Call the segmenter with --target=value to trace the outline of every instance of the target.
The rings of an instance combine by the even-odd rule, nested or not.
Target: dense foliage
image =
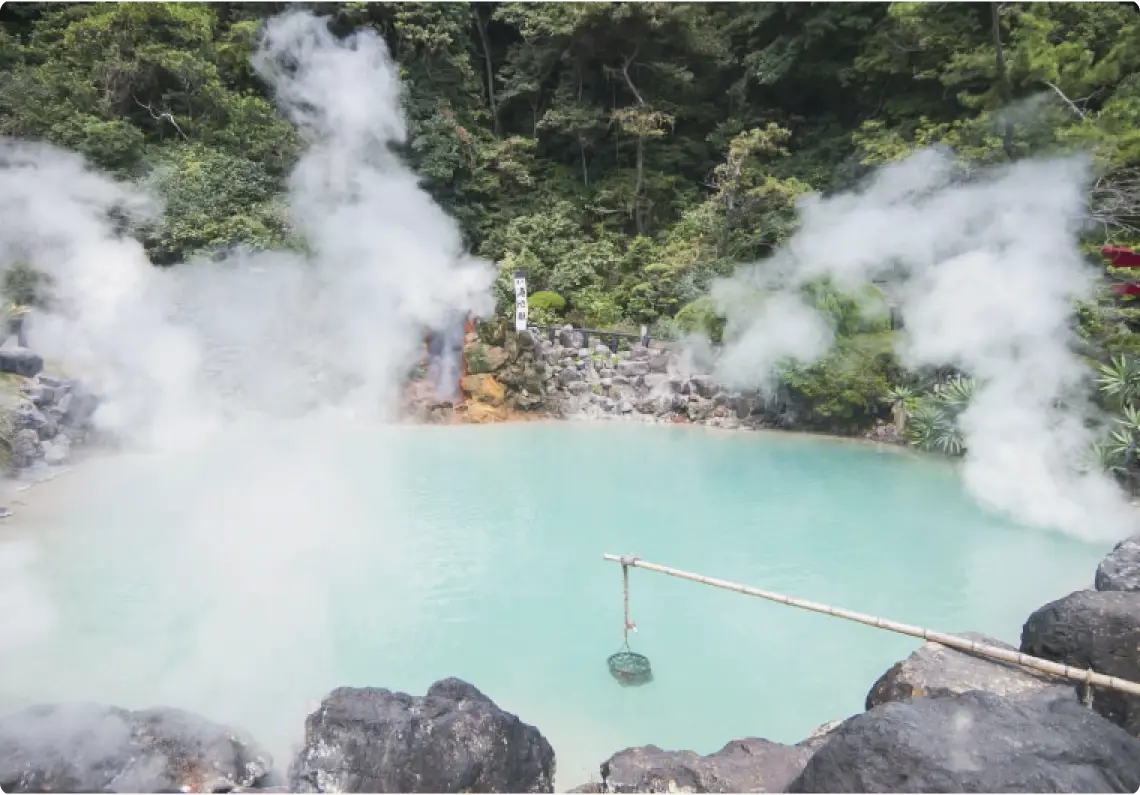
[[[633,329],[644,322],[659,332],[722,332],[723,324],[702,294],[712,278],[769,252],[794,230],[797,196],[850,186],[870,169],[932,142],[948,142],[968,163],[992,163],[1076,147],[1092,149],[1100,178],[1089,202],[1098,223],[1086,243],[1140,244],[1140,12],[1126,3],[453,3],[443,4],[342,2],[316,5],[339,32],[370,25],[384,36],[401,67],[410,132],[406,154],[434,196],[459,220],[471,248],[500,265],[499,298],[510,301],[512,270],[528,270],[534,311],[545,319]],[[0,134],[47,140],[80,151],[100,166],[124,177],[149,181],[167,200],[162,222],[146,232],[145,244],[158,265],[235,244],[292,245],[280,193],[300,143],[249,66],[261,20],[286,8],[284,3],[150,3],[60,4],[8,2],[0,13]],[[786,384],[808,402],[820,423],[854,430],[904,404],[896,364],[880,343],[884,328],[846,327],[837,297],[816,296],[836,307],[841,346],[816,366],[786,373]],[[1102,361],[1136,349],[1132,308],[1107,298],[1082,310],[1082,329],[1091,355]],[[937,428],[952,420],[945,405],[927,402],[919,412]]]

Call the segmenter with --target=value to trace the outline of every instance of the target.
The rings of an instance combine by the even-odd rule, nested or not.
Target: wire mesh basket
[[[636,686],[648,683],[653,679],[652,668],[649,660],[646,656],[624,649],[610,656],[607,661],[610,673],[622,686]]]

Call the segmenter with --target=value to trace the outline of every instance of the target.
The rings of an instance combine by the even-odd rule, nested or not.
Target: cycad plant
[[[951,455],[961,455],[965,450],[963,437],[955,418],[934,400],[929,399],[920,403],[911,414],[907,437],[910,443],[923,450]]]
[[[1140,367],[1134,359],[1122,356],[1113,356],[1107,364],[1099,364],[1097,382],[1100,390],[1110,404],[1119,412],[1114,421],[1114,426],[1105,438],[1092,446],[1090,457],[1103,469],[1124,481],[1131,481],[1130,475],[1135,472],[1138,463],[1137,448],[1140,441],[1140,411],[1135,404],[1140,397]]]
[[[957,376],[944,383],[938,390],[939,402],[950,412],[955,416],[965,409],[973,398],[977,388],[977,383],[973,378],[962,376]]]
[[[966,452],[965,441],[958,420],[977,390],[977,383],[973,378],[957,376],[935,387],[932,393],[917,400],[917,404],[911,413],[906,436],[911,443],[921,449],[956,456]]]
[[[1114,356],[1108,364],[1098,364],[1099,374],[1097,380],[1099,388],[1104,395],[1114,401],[1118,406],[1125,407],[1135,402],[1140,395],[1140,368],[1134,360],[1121,356]]]
[[[905,434],[907,421],[911,412],[916,406],[918,396],[914,389],[906,385],[897,385],[888,390],[883,400],[889,405],[892,415],[893,422],[899,434]]]

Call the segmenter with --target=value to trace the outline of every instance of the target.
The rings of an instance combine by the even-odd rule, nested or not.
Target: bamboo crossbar
[[[1086,684],[1140,696],[1140,683],[1098,673],[1092,670],[1073,667],[1014,651],[974,641],[961,637],[781,594],[648,562],[633,557],[604,554],[603,559],[619,563],[626,567],[636,567],[734,592],[740,593],[815,612],[938,643],[948,647],[1032,669]]]

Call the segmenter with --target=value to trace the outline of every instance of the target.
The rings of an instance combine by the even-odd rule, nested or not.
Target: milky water
[[[909,638],[643,571],[631,572],[632,646],[652,659],[656,680],[643,688],[621,688],[610,678],[604,660],[621,645],[621,570],[602,553],[634,554],[648,560],[947,631],[977,629],[1016,644],[1022,620],[1038,605],[1088,584],[1104,547],[1011,525],[972,504],[948,463],[866,445],[807,437],[619,424],[527,424],[475,427],[374,427],[329,422],[250,428],[177,455],[124,455],[93,460],[39,492],[0,543],[33,543],[35,555],[0,609],[51,625],[0,651],[0,706],[79,698],[129,706],[176,705],[246,728],[283,759],[303,734],[303,716],[327,692],[338,685],[379,686],[420,694],[437,678],[459,676],[543,731],[556,750],[561,789],[596,778],[598,764],[620,748],[646,743],[711,753],[736,736],[796,742],[821,723],[860,711],[868,688],[885,669],[918,645]]]

